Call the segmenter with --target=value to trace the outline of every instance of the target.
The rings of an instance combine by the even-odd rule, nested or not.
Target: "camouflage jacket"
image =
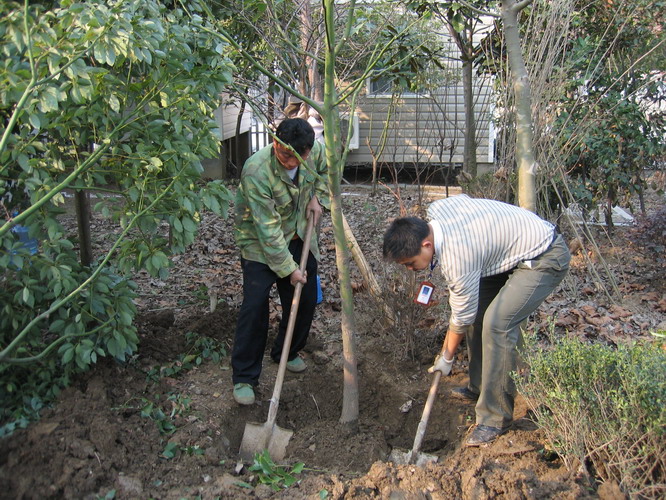
[[[272,145],[263,148],[250,157],[243,166],[235,203],[236,212],[235,225],[235,237],[243,258],[267,264],[280,277],[286,277],[298,268],[298,264],[288,251],[288,245],[296,233],[304,239],[307,226],[306,207],[315,194],[323,207],[330,208],[324,147],[316,141],[305,165],[300,165],[298,175],[298,183],[294,183],[289,177],[286,170],[278,161],[274,155]],[[320,259],[316,231],[313,231],[310,250],[316,258]]]

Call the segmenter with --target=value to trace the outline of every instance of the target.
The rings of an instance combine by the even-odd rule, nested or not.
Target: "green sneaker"
[[[302,372],[306,370],[306,365],[302,358],[298,357],[290,361],[288,361],[286,367],[289,371],[294,373],[298,373]]]
[[[242,405],[252,405],[255,401],[255,396],[253,388],[250,384],[244,383],[239,383],[234,385],[233,396],[236,402]]]

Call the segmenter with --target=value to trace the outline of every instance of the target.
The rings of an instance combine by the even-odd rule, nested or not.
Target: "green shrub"
[[[26,424],[68,384],[72,374],[86,369],[104,355],[123,361],[136,350],[138,340],[133,320],[136,313],[133,273],[144,269],[151,275],[166,279],[171,255],[184,252],[194,240],[204,209],[226,218],[231,193],[219,180],[201,184],[202,158],[218,158],[220,137],[214,117],[223,89],[231,82],[233,66],[226,54],[226,44],[208,36],[217,19],[205,17],[198,3],[176,6],[156,0],[137,2],[63,2],[3,2],[0,39],[5,85],[0,85],[0,113],[6,126],[0,138],[0,436]],[[71,206],[65,198],[72,191],[96,193],[95,213],[118,222],[119,233],[111,236],[112,244],[89,265],[80,265],[75,248],[83,243],[64,229],[62,217]],[[14,235],[19,225],[28,228],[30,238],[38,240],[37,252],[29,252]]]
[[[135,283],[118,275],[112,267],[102,268],[96,279],[69,300],[64,300],[91,276],[91,270],[79,264],[73,251],[66,240],[44,243],[39,254],[22,258],[23,267],[17,268],[17,257],[21,257],[21,251],[12,255],[0,248],[0,349],[6,357],[0,361],[0,436],[7,434],[37,418],[42,407],[51,403],[62,389],[68,386],[72,375],[84,371],[101,357],[110,356],[124,362],[137,348],[138,339],[133,320],[136,313],[135,298]],[[13,349],[9,348],[23,330],[20,344]],[[53,304],[62,301],[64,305],[48,313]]]
[[[576,339],[560,339],[549,348],[539,347],[534,339],[527,342],[523,355],[529,367],[525,375],[517,378],[518,388],[536,414],[538,425],[542,428],[555,451],[560,454],[569,468],[581,467],[602,481],[615,480],[630,497],[649,498],[663,498],[666,490],[666,351],[662,342],[645,342],[619,346],[615,348],[600,344],[588,345]]]

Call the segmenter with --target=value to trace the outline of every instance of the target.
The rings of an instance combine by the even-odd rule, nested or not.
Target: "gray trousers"
[[[516,370],[518,353],[517,348],[522,340],[520,325],[545,299],[560,283],[568,271],[570,258],[568,249],[561,235],[557,235],[550,247],[541,255],[530,261],[522,262],[509,272],[482,278],[480,285],[479,308],[473,330],[469,329],[466,337],[469,359],[469,390],[480,395],[475,409],[477,424],[503,428],[512,422],[516,387],[510,374]]]

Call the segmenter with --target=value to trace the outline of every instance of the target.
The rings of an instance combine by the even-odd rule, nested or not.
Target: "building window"
[[[402,97],[426,97],[428,92],[420,93],[416,93],[411,90],[404,88],[396,87],[390,74],[385,74],[383,75],[370,77],[367,81],[367,95],[370,97],[390,97],[394,91]]]
[[[368,78],[368,94],[378,96],[389,96],[393,93],[391,90],[393,86],[388,76],[382,76],[374,78]]]

